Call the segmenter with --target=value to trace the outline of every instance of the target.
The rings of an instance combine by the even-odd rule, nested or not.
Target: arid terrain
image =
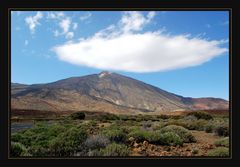
[[[115,114],[136,114],[142,112],[152,112],[156,113],[161,112],[166,112],[190,110],[227,110],[230,104],[226,100],[217,98],[197,98],[185,97],[171,93],[143,82],[116,73],[112,73],[104,71],[98,74],[94,74],[80,77],[74,77],[65,79],[50,83],[42,84],[25,85],[13,83],[11,89],[11,108],[14,109],[30,110],[51,111],[55,111],[59,112],[66,111],[92,111],[107,112]]]
[[[27,85],[13,83],[11,91],[11,157],[24,157],[28,156],[39,157],[65,157],[80,156],[87,157],[92,156],[96,157],[115,156],[121,157],[132,156],[155,156],[159,157],[170,156],[185,156],[189,157],[196,156],[229,156],[229,104],[226,100],[215,98],[193,98],[180,96],[131,78],[114,73],[102,72],[103,73],[79,77],[74,77],[46,84]]]
[[[148,115],[144,114],[134,115],[115,115],[106,113],[92,112],[79,112],[68,115],[49,117],[48,119],[41,117],[27,117],[20,115],[12,118],[12,134],[11,138],[13,151],[12,156],[35,156],[39,157],[58,156],[142,156],[200,156],[229,156],[229,127],[228,110],[219,114],[209,114],[210,111],[200,112],[178,112],[167,115]],[[16,146],[21,148],[20,154],[15,152]]]

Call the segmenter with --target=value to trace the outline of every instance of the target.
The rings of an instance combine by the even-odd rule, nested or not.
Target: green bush
[[[94,149],[96,150],[90,150],[84,155],[82,156],[96,156],[94,157],[99,156],[103,156],[99,149]]]
[[[211,123],[207,123],[209,124],[205,125],[204,130],[206,133],[212,133],[214,129],[214,125]]]
[[[85,113],[81,112],[77,112],[73,113],[70,115],[72,119],[76,120],[77,119],[81,120],[85,119]]]
[[[11,142],[10,155],[12,157],[26,156],[30,156],[26,147],[20,143],[15,142]]]
[[[108,156],[127,156],[131,153],[130,152],[127,146],[122,144],[119,144],[113,143],[109,145],[104,149],[100,149],[99,154],[97,155]]]
[[[228,136],[229,134],[229,127],[224,125],[221,125],[217,126],[214,130],[215,134],[219,136]]]
[[[93,135],[95,136],[91,136],[88,138],[87,139],[84,143],[84,145],[85,149],[89,150],[93,150],[103,148],[107,146],[109,143],[110,145],[110,140],[106,137],[102,135]]]
[[[208,122],[206,120],[200,119],[201,120],[191,121],[187,121],[185,122],[185,126],[184,127],[190,130],[201,130],[199,131],[205,130],[205,128]]]
[[[168,132],[158,135],[160,137],[156,138],[155,137],[155,142],[162,145],[168,145],[172,146],[181,145],[183,144],[183,141],[179,135],[173,132]]]
[[[62,133],[56,138],[55,138],[49,142],[50,150],[51,150],[55,156],[70,156],[72,155],[80,149],[80,147],[82,144],[87,138],[87,134],[85,130],[79,128],[73,127],[70,129],[69,129],[63,133]]]
[[[142,123],[142,127],[143,129],[147,129],[151,128],[152,124],[152,122],[150,121],[146,121]]]
[[[189,116],[191,115],[194,116],[198,119],[212,120],[213,119],[212,115],[209,114],[205,112],[199,111],[195,112],[191,112],[186,115]]]
[[[225,147],[229,147],[229,137],[224,137],[226,138],[220,139],[214,142],[215,146],[220,147],[218,146]]]
[[[34,145],[38,145],[41,144],[43,148],[44,147],[46,143],[43,142],[50,140],[52,138],[56,137],[59,133],[56,129],[60,128],[59,127],[58,125],[52,125],[40,124],[38,123],[31,129],[26,130],[21,132],[15,133],[17,134],[12,135],[11,140],[14,142],[19,142],[26,146],[27,147]]]
[[[109,138],[112,141],[119,142],[117,143],[121,142],[125,142],[127,138],[127,136],[126,132],[123,131],[125,130],[115,127],[111,127],[104,129],[102,132],[102,134]]]
[[[196,142],[196,140],[194,136],[193,136],[191,132],[183,127],[174,125],[171,125],[164,127],[161,129],[160,128],[160,133],[162,133],[162,134],[167,132],[171,132],[175,133],[180,136],[184,143],[185,142],[187,143],[192,142]]]
[[[158,115],[157,118],[160,119],[169,119],[171,117],[167,115],[165,115],[161,114],[163,115]]]
[[[219,157],[229,156],[229,149],[225,147],[218,147],[214,149],[209,151],[208,156],[221,156]]]
[[[64,124],[62,125],[58,123],[51,124],[43,123],[38,123],[31,129],[26,130],[22,132],[19,132],[13,135],[12,135],[11,139],[13,142],[17,142],[21,143],[28,148],[28,152],[33,156],[60,156],[71,155],[79,149],[79,147],[82,143],[87,137],[87,132],[81,126],[77,126],[73,124]]]
[[[129,133],[128,136],[128,137],[132,137],[134,138],[136,142],[141,142],[146,141],[144,140],[151,142],[149,141],[153,141],[155,140],[154,137],[156,138],[156,136],[153,136],[153,132],[149,131],[142,130],[136,129],[135,129]]]

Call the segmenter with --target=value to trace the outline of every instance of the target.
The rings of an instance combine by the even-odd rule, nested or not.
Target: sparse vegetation
[[[134,138],[136,142],[142,142],[146,140],[147,141],[152,141],[153,135],[154,134],[150,131],[144,131],[139,129],[135,129],[127,135],[130,137],[133,137]]]
[[[216,141],[215,140],[215,144],[214,142],[215,146],[220,147],[229,147],[229,137],[224,137],[226,138],[220,139]]]
[[[123,144],[119,144],[113,143],[109,145],[105,148],[104,149],[100,149],[99,153],[101,154],[99,155],[106,156],[128,156],[130,152],[127,146]]]
[[[168,155],[179,156],[183,155],[202,156],[224,156],[228,155],[229,141],[228,117],[213,116],[211,120],[208,114],[191,114],[175,116],[171,115],[128,115],[99,114],[95,113],[91,115],[82,112],[78,112],[54,121],[35,121],[34,127],[11,134],[11,157],[28,156],[40,157],[53,156],[61,157],[72,156],[129,156],[134,155],[134,152],[141,155]],[[199,132],[208,134],[217,140],[212,140],[212,146],[204,145],[199,145],[198,138],[194,135]],[[209,151],[202,151],[203,147]]]
[[[168,126],[167,126],[161,129],[160,132],[161,133],[171,132],[175,133],[180,136],[183,141],[186,142],[196,142],[196,140],[194,136],[193,136],[191,132],[183,127],[175,125],[170,125]]]
[[[167,145],[171,146],[182,145],[183,143],[183,141],[179,135],[173,132],[165,132],[167,133],[160,134],[157,140],[155,141],[158,143],[162,145]]]
[[[109,143],[110,145],[110,141],[106,136],[100,135],[94,135],[92,136],[91,136],[88,138],[87,139],[84,143],[84,147],[87,149],[93,150],[103,148],[107,146]]]
[[[217,126],[214,130],[215,134],[219,136],[228,136],[229,134],[229,128],[227,126],[221,125],[219,126]]]
[[[85,113],[81,112],[76,112],[70,115],[72,119],[77,119],[81,120],[85,119]]]
[[[191,116],[189,115],[196,117],[198,119],[212,120],[213,119],[212,115],[209,114],[205,112],[197,111],[195,112],[191,112],[187,114],[187,116]]]
[[[229,149],[225,147],[218,147],[214,149],[209,151],[208,156],[221,156],[219,157],[229,156]]]
[[[126,141],[127,137],[127,134],[123,131],[124,130],[120,128],[115,126],[110,126],[112,127],[109,127],[103,130],[102,133],[104,135],[110,139],[112,141],[114,141],[118,143],[122,143]]]
[[[15,142],[11,142],[10,155],[14,157],[25,156],[30,156],[30,153],[29,155],[28,151],[25,146],[20,143]]]

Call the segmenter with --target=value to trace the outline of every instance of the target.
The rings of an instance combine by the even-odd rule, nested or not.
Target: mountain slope
[[[74,77],[57,81],[52,83],[45,84],[25,85],[12,84],[12,92],[11,107],[14,109],[47,110],[52,111],[85,110],[92,111],[101,111],[117,113],[136,113],[140,111],[147,112],[176,111],[180,110],[203,109],[217,109],[219,108],[224,109],[228,108],[228,102],[222,99],[208,98],[201,98],[197,99],[191,98],[187,98],[177,95],[171,93],[145,83],[119,74],[106,72],[101,72],[100,74],[96,74],[80,77]]]

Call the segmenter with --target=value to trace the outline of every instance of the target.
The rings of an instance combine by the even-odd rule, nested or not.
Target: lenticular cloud
[[[111,37],[101,36],[96,36],[73,43],[69,43],[54,47],[53,49],[60,60],[68,62],[77,65],[91,67],[100,69],[115,70],[133,72],[153,72],[170,70],[194,66],[196,66],[206,62],[228,51],[228,49],[219,46],[225,41],[208,40],[197,38],[191,38],[182,35],[174,36],[170,36],[154,32],[147,32],[149,33],[137,34],[128,33]]]
[[[65,43],[65,44],[54,47],[53,50],[57,55],[60,60],[77,65],[91,67],[106,70],[114,70],[132,72],[153,72],[171,70],[199,65],[225,53],[229,50],[220,46],[226,41],[207,40],[200,38],[191,38],[185,35],[177,35],[173,36],[163,34],[164,31],[149,32],[141,33],[140,32],[148,23],[149,25],[156,15],[156,12],[150,12],[146,15],[144,15],[140,12],[133,11],[124,13],[122,17],[116,25],[112,25],[96,33],[91,37],[75,42]]]

